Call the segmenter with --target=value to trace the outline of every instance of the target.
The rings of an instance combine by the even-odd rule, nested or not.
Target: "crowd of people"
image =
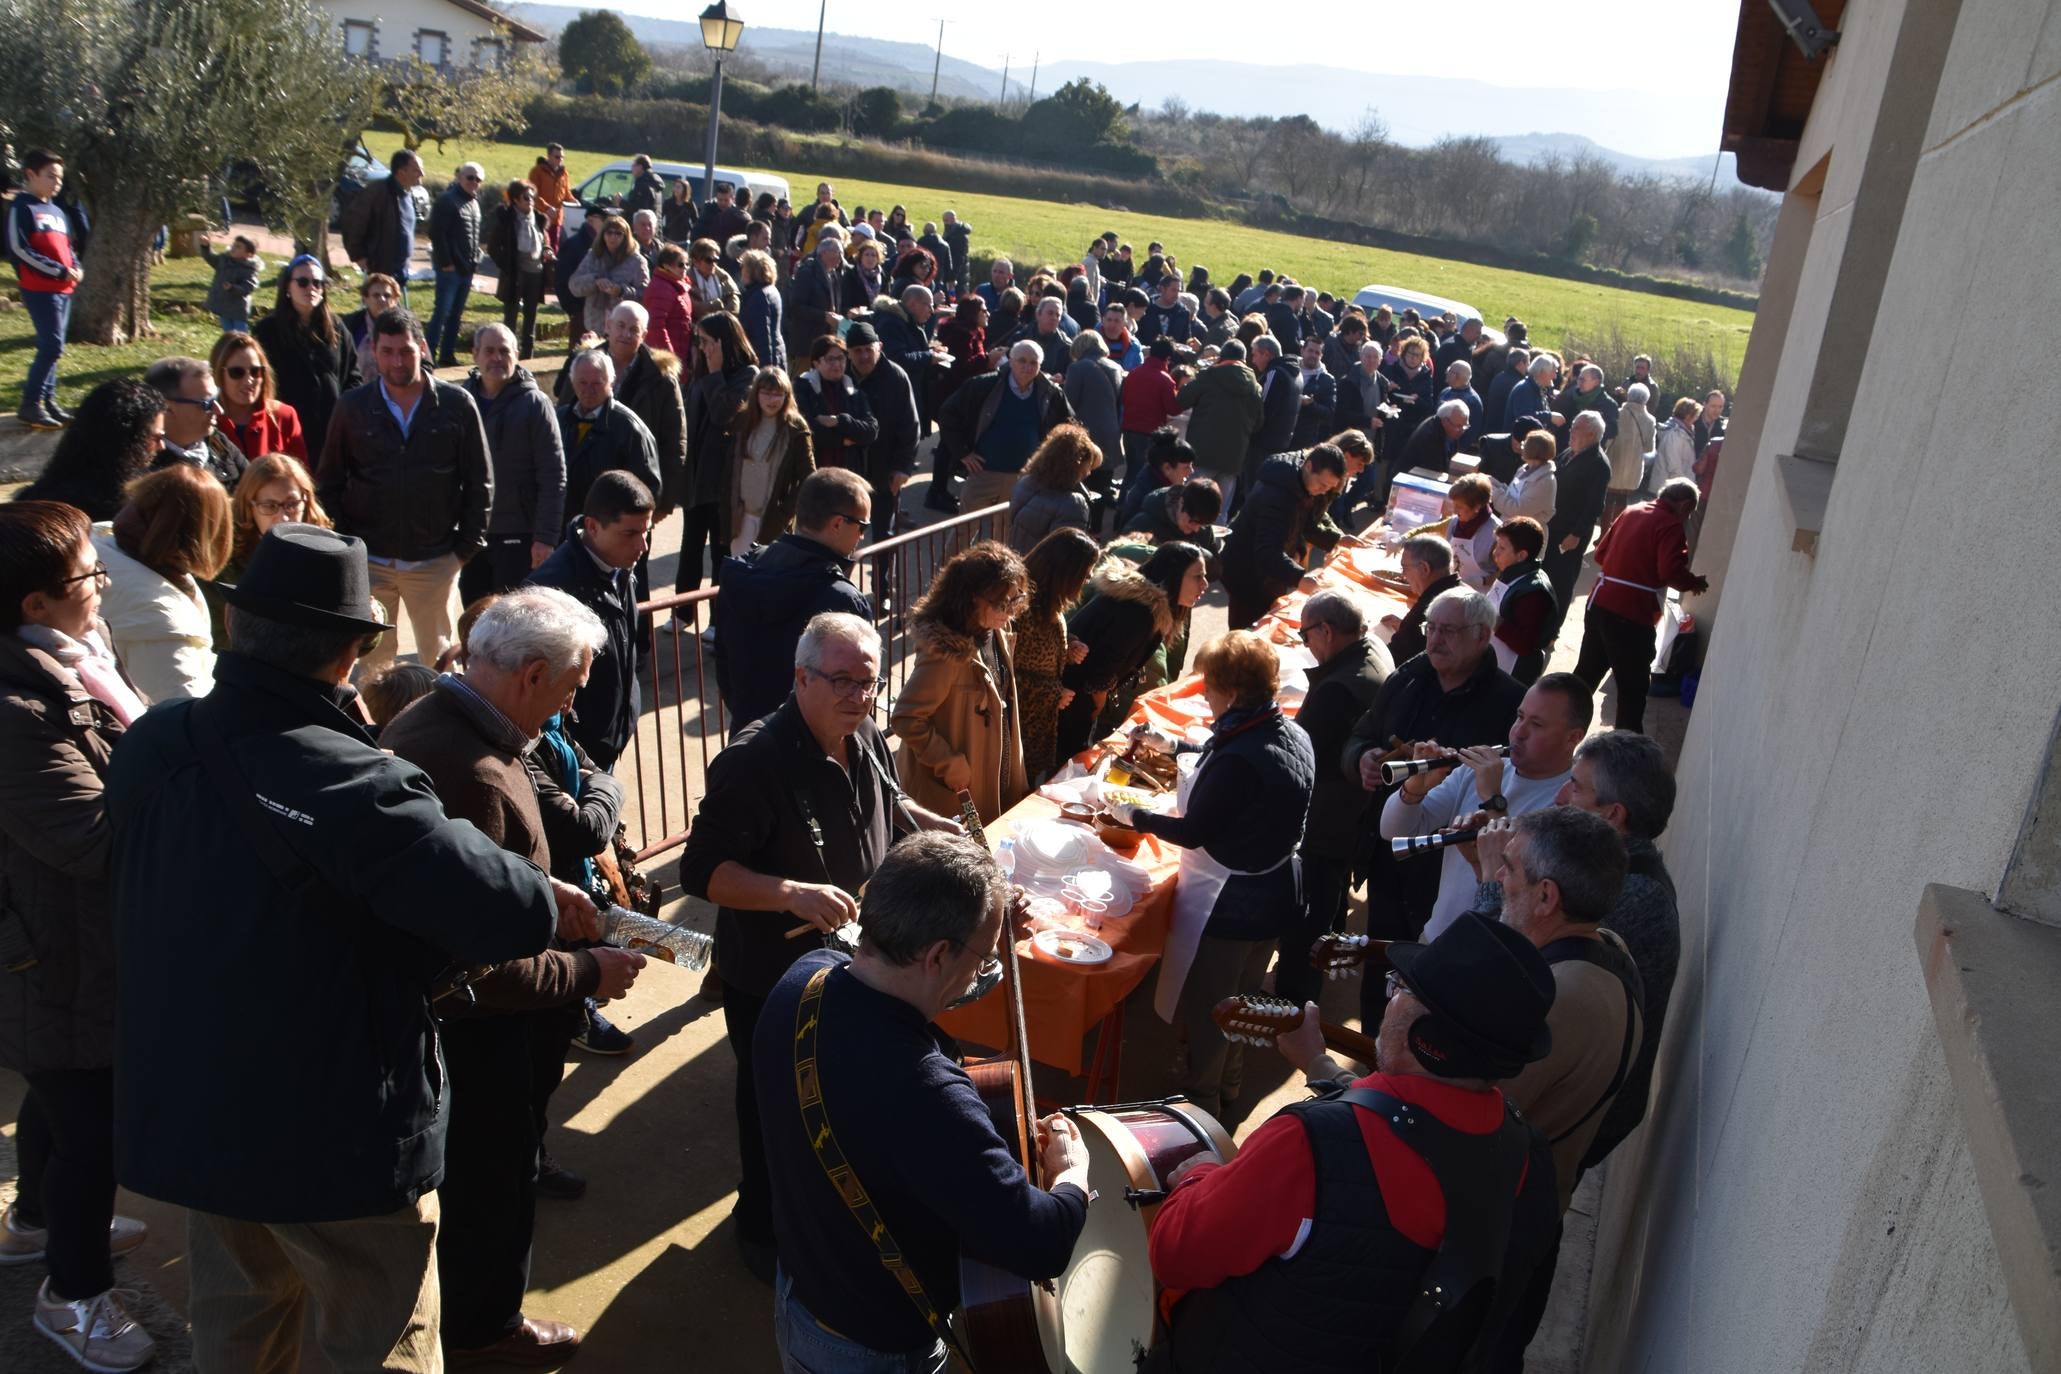
[[[1107,233],[1058,270],[997,260],[970,290],[970,225],[841,206],[827,182],[804,211],[722,187],[702,206],[642,165],[628,204],[561,231],[568,181],[556,146],[483,217],[480,168],[462,165],[424,224],[437,283],[426,327],[408,308],[419,162],[403,154],[345,217],[361,308],[339,314],[326,262],[296,254],[254,324],[255,245],[219,254],[210,357],[171,357],[57,407],[64,304],[79,278],[54,197],[63,159],[34,151],[7,225],[40,340],[22,418],[63,431],[43,475],[0,513],[0,1063],[26,1073],[21,1191],[0,1226],[0,1260],[47,1265],[32,1321],[90,1369],[137,1369],[153,1354],[109,1267],[145,1230],[113,1212],[115,1183],[190,1209],[191,1313],[200,1368],[251,1369],[312,1335],[339,1369],[440,1369],[442,1359],[560,1364],[580,1333],[525,1311],[535,1199],[585,1191],[544,1142],[568,1049],[622,1055],[634,1045],[599,1009],[633,985],[642,957],[600,942],[624,792],[612,774],[639,725],[641,660],[660,631],[641,616],[653,529],[680,513],[679,591],[713,580],[715,680],[733,730],[710,770],[679,866],[682,888],[716,907],[714,998],[735,1057],[739,1262],[774,1288],[776,1341],[787,1369],[944,1369],[961,1254],[1040,1280],[1062,1271],[1093,1205],[1079,1133],[1064,1116],[1042,1122],[1036,1179],[1003,1142],[932,1021],[971,993],[1004,924],[1006,881],[960,817],[992,821],[1126,723],[1139,695],[1194,669],[1212,720],[1206,745],[1134,730],[1139,748],[1199,755],[1172,810],[1115,803],[1115,819],[1180,851],[1175,926],[1154,1008],[1180,1032],[1180,1091],[1211,1114],[1244,1100],[1243,1054],[1210,1013],[1266,983],[1309,1013],[1278,1045],[1317,1096],[1257,1130],[1233,1162],[1184,1170],[1152,1226],[1152,1268],[1168,1296],[1149,1368],[1519,1367],[1542,1314],[1573,1186],[1642,1120],[1678,951],[1672,884],[1658,851],[1674,783],[1641,718],[1667,588],[1695,591],[1694,522],[1724,432],[1723,394],[1670,406],[1647,358],[1615,389],[1593,363],[1529,345],[1525,326],[1362,307],[1268,271],[1227,281]],[[923,440],[937,434],[925,505],[989,513],[994,535],[957,551],[906,609],[912,662],[890,699],[876,606],[853,577],[861,545],[892,536]],[[1410,470],[1455,475],[1437,520],[1390,530],[1411,605],[1385,620],[1308,578],[1319,555],[1356,544]],[[1375,1060],[1355,1074],[1322,1053],[1310,945],[1342,929],[1364,883],[1367,935],[1390,944],[1360,985]],[[833,1084],[842,1156],[906,1265],[884,1267],[823,1150],[823,1104],[795,1098],[799,1063]],[[1279,651],[1250,627],[1298,588],[1307,689],[1284,702]],[[1593,539],[1598,572],[1574,672],[1545,671]],[[555,386],[533,373],[538,309],[555,294],[577,328]],[[461,327],[481,254],[498,268],[504,322]],[[1193,610],[1218,585],[1231,629],[1191,646]],[[1597,688],[1616,677],[1618,729],[1592,734]],[[1434,835],[1437,858],[1396,858],[1390,842]],[[406,614],[419,662],[397,661],[394,625]],[[1426,1306],[1428,1275],[1474,1297]],[[809,1054],[797,1026],[832,1027]]]

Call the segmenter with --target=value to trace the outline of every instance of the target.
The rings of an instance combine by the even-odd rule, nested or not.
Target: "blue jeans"
[[[942,1374],[948,1363],[944,1341],[936,1341],[928,1353],[915,1355],[878,1352],[836,1334],[821,1325],[794,1296],[792,1281],[783,1268],[777,1272],[775,1286],[775,1333],[783,1374]]]
[[[462,325],[464,307],[469,297],[474,275],[471,271],[440,271],[436,272],[434,308],[427,330],[427,341],[433,358],[448,358],[454,356]]]
[[[224,332],[239,332],[248,333],[250,329],[250,323],[247,316],[234,316],[226,314],[218,315],[218,322],[220,329]]]
[[[27,410],[54,399],[56,391],[56,364],[63,354],[73,294],[23,290],[20,295],[35,332],[36,350],[25,380],[22,408]]]

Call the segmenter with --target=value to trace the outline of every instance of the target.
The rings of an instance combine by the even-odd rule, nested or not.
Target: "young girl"
[[[731,426],[731,448],[720,507],[729,553],[742,557],[756,544],[768,543],[792,527],[799,486],[815,468],[808,425],[797,408],[792,383],[782,368],[768,367],[760,369],[748,395]]]

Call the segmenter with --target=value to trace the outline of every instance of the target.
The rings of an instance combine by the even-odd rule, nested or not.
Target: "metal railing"
[[[643,701],[635,733],[615,771],[628,795],[625,806],[639,863],[660,860],[685,844],[712,758],[726,745],[733,722],[726,719],[711,656],[722,651],[720,636],[712,649],[701,634],[713,621],[715,589],[657,596],[639,603],[646,657],[639,673]],[[879,700],[883,724],[893,696],[905,681],[914,652],[907,631],[908,612],[942,564],[971,543],[993,537],[1005,503],[922,526],[857,552],[853,580],[872,600],[882,641],[882,676],[889,681]]]

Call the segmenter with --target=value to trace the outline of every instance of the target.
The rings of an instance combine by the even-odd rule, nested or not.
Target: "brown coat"
[[[776,450],[775,471],[756,542],[764,545],[793,530],[800,484],[816,469],[808,423],[796,417],[788,421],[785,450]],[[738,426],[731,436],[729,457],[722,470],[717,507],[720,519],[717,533],[723,553],[727,551],[745,513],[740,495],[742,471],[750,429]]]
[[[38,963],[21,975],[0,972],[0,1064],[20,1071],[103,1068],[112,1063],[115,998],[115,963],[108,889],[112,834],[102,795],[106,768],[123,726],[50,655],[9,633],[0,636],[0,905],[18,915]]]
[[[454,695],[456,689],[441,685],[406,708],[381,731],[379,745],[427,773],[448,815],[471,822],[499,847],[526,858],[548,873],[550,854],[537,798],[524,759],[486,737]],[[594,992],[600,967],[590,953],[549,949],[530,958],[499,964],[473,982],[476,1006],[455,997],[440,1000],[437,1010],[446,1017],[563,1005]]]
[[[910,629],[916,649],[915,663],[894,703],[889,730],[900,739],[896,760],[902,786],[915,803],[946,816],[958,815],[957,796],[944,780],[945,769],[955,761],[965,762],[971,774],[970,792],[983,821],[993,820],[1027,794],[1011,638],[1006,630],[996,636],[1004,681],[994,681],[973,639],[929,619],[917,619]]]

